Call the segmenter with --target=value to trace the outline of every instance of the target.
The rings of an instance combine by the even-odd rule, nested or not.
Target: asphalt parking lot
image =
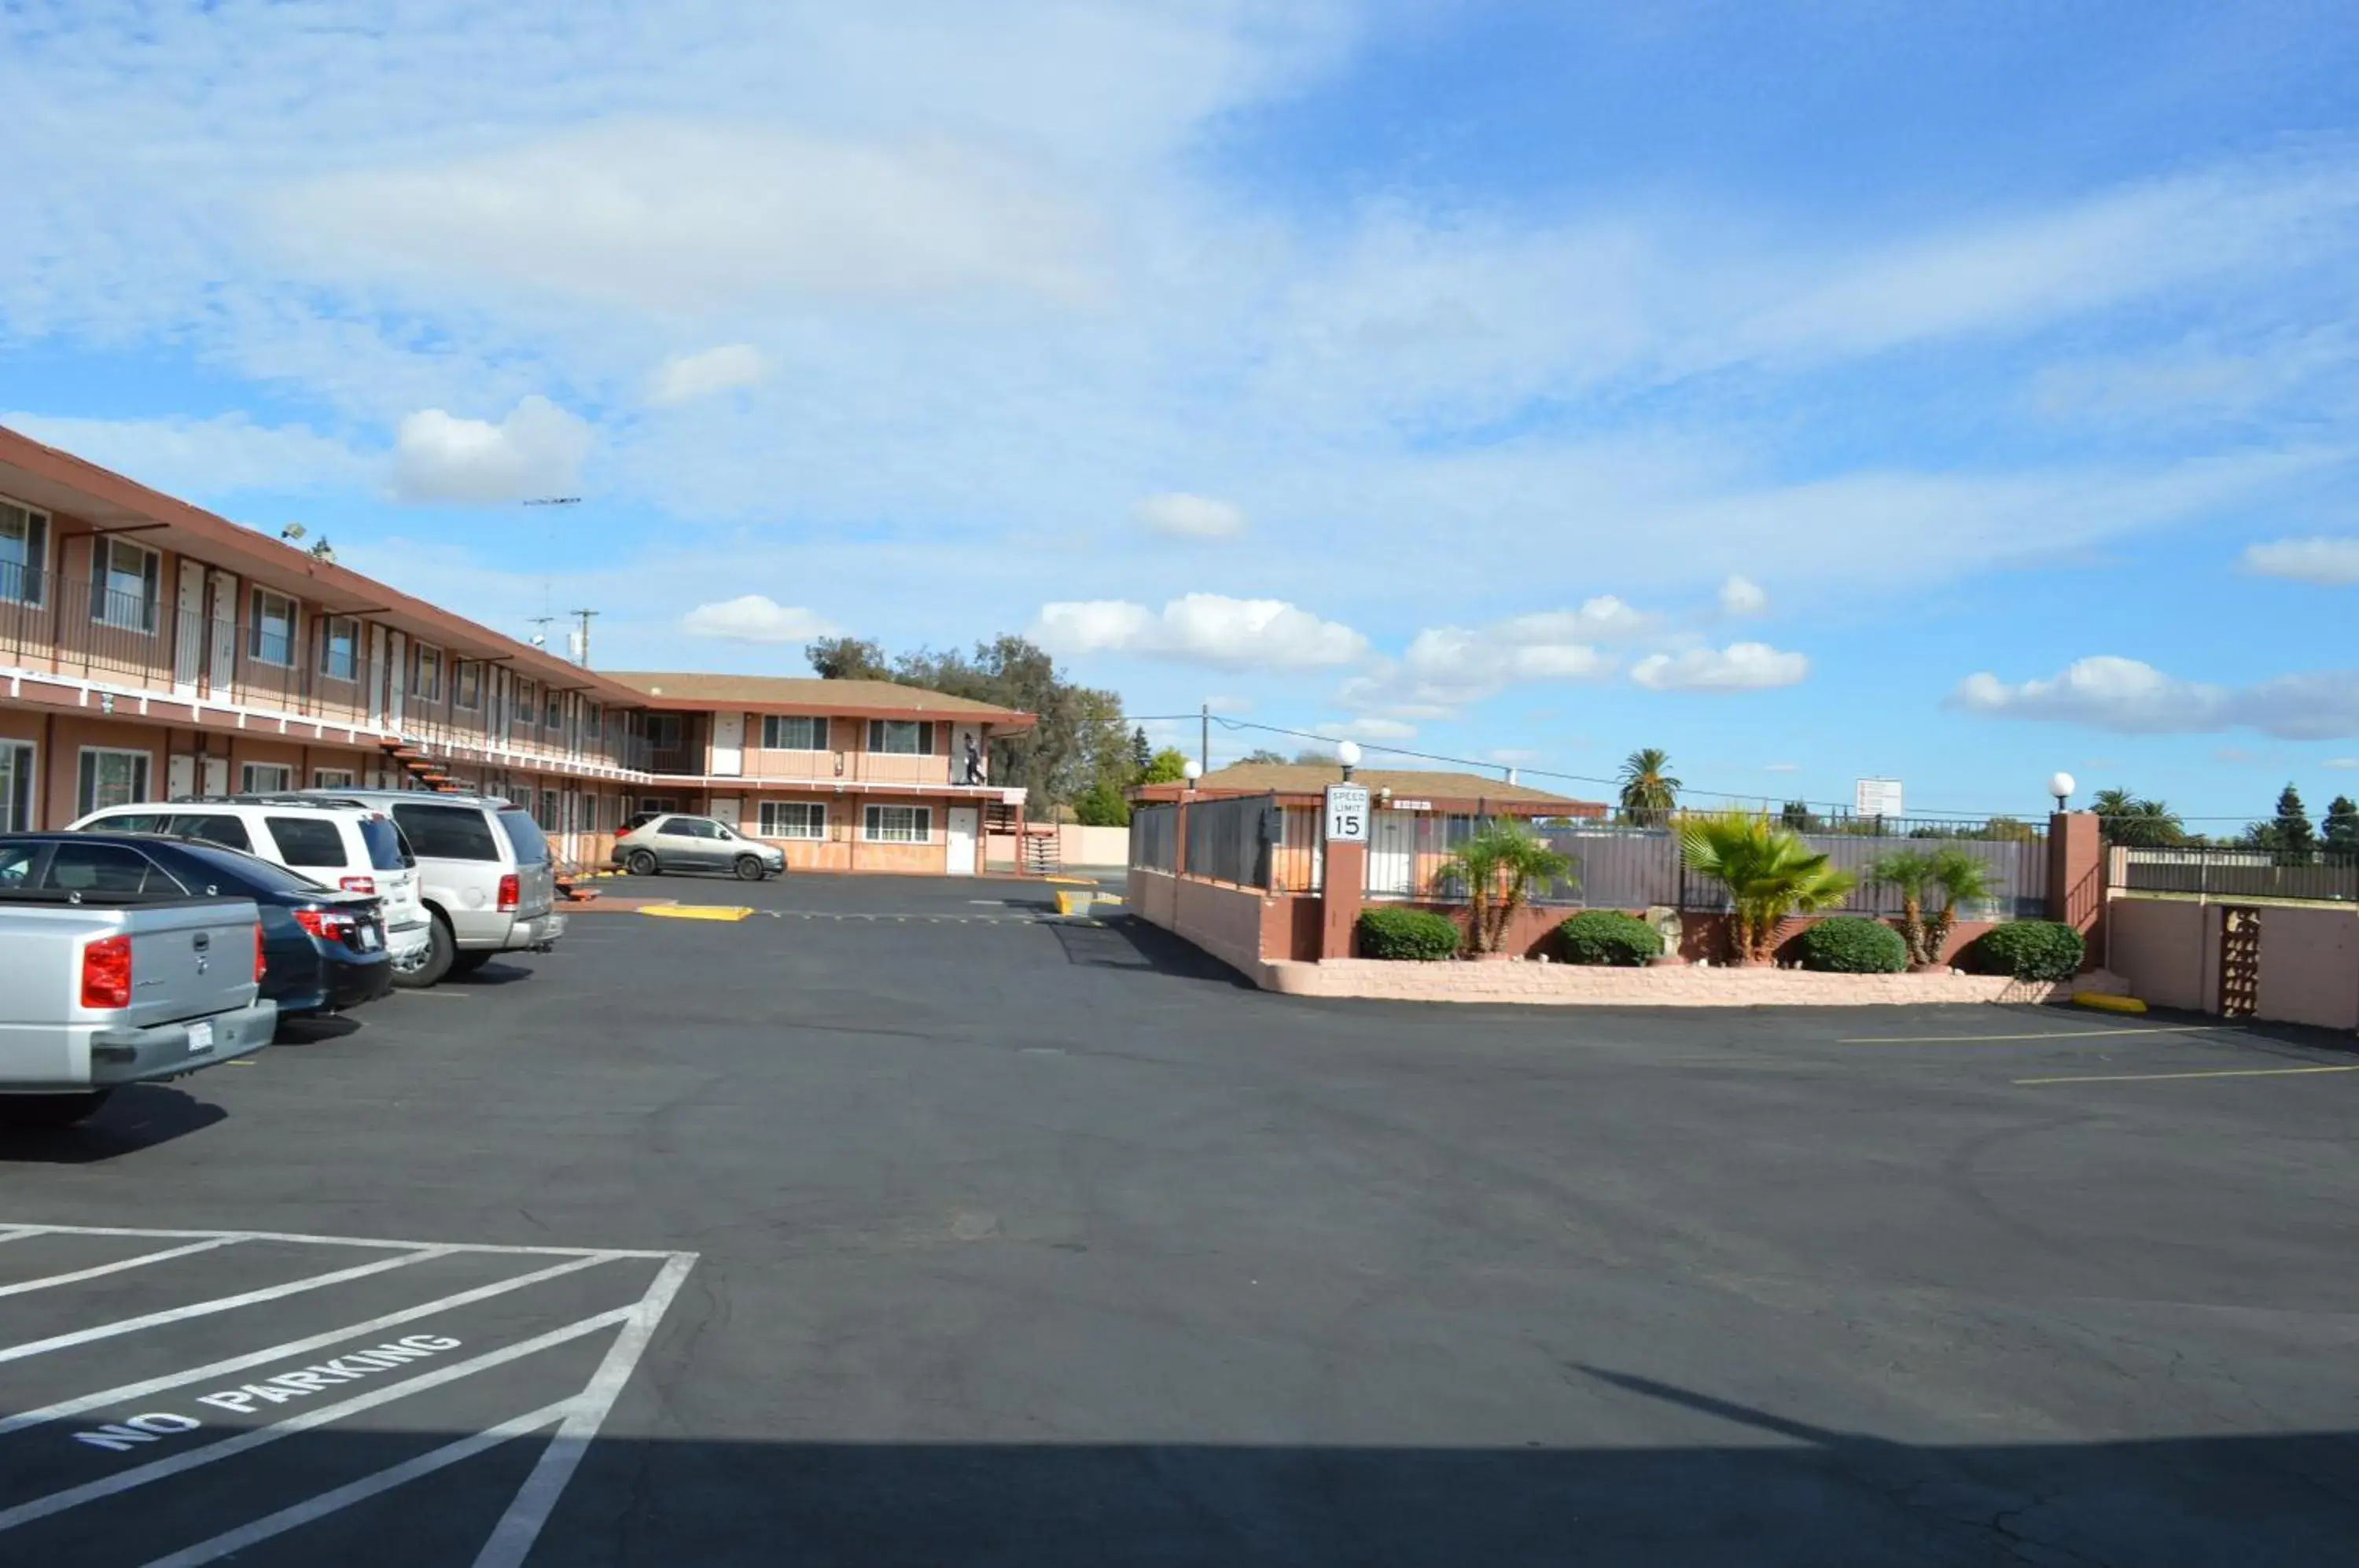
[[[583,914],[557,951],[379,1004],[180,1084],[125,1092],[87,1127],[0,1145],[0,1562],[347,1563],[2321,1563],[2359,1557],[2357,1055],[2329,1038],[2023,1008],[1659,1013],[1377,1006],[1268,997],[1150,930],[1053,920],[1043,889],[999,881],[662,879],[602,887],[752,911],[723,921]]]

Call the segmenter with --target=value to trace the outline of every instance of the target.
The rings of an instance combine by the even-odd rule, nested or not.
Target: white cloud
[[[1718,593],[1718,603],[1723,615],[1734,617],[1754,616],[1765,613],[1768,604],[1767,593],[1761,587],[1742,575],[1732,574],[1724,580]]]
[[[770,368],[765,355],[749,344],[733,343],[670,358],[659,366],[650,384],[648,402],[660,407],[676,406],[726,390],[756,386],[766,378]]]
[[[1714,691],[1764,690],[1796,685],[1807,677],[1810,660],[1799,652],[1781,651],[1759,642],[1739,642],[1722,649],[1696,648],[1676,654],[1656,653],[1639,660],[1631,670],[1632,681],[1651,690]]]
[[[1394,719],[1368,716],[1345,721],[1322,724],[1317,726],[1319,733],[1332,739],[1349,739],[1379,743],[1414,739],[1418,733],[1416,724]]]
[[[539,396],[526,397],[499,424],[456,417],[437,408],[403,418],[397,429],[391,486],[397,500],[491,505],[570,493],[577,488],[580,467],[592,445],[592,432],[587,422]]]
[[[938,135],[897,138],[832,136],[686,118],[595,122],[495,151],[406,167],[344,170],[297,183],[268,204],[278,248],[314,273],[356,282],[387,279],[440,289],[460,282],[658,315],[695,315],[793,300],[874,305],[1004,295],[1075,307],[1103,291],[1101,218],[1060,171],[988,142]]]
[[[2323,760],[2321,766],[2330,769],[2343,770],[2359,770],[2359,757],[2330,757]]]
[[[1764,765],[1763,770],[1767,772],[1783,774],[1799,771],[1799,765],[1791,762],[1778,762]]]
[[[287,492],[366,481],[373,460],[305,425],[264,426],[237,412],[206,419],[175,418],[114,420],[11,413],[0,414],[0,424],[171,494],[201,499],[238,492]]]
[[[1135,602],[1114,600],[1050,603],[1041,608],[1031,635],[1044,647],[1065,655],[1125,654],[1248,669],[1303,669],[1350,665],[1366,653],[1366,638],[1347,626],[1321,620],[1290,604],[1275,600],[1245,600],[1210,593],[1191,593],[1167,603],[1159,613]]]
[[[761,644],[792,644],[832,634],[836,628],[807,608],[782,605],[762,594],[746,594],[732,600],[704,604],[694,607],[681,618],[679,629],[686,636]]]
[[[2245,550],[2238,562],[2240,570],[2249,573],[2328,585],[2359,584],[2359,538],[2310,537],[2255,543]]]
[[[1235,538],[1245,529],[1245,518],[1242,510],[1229,502],[1184,493],[1171,493],[1148,496],[1137,503],[1134,515],[1138,525],[1148,532],[1175,537],[1217,539]]]
[[[2078,660],[2055,676],[2009,684],[1984,671],[1970,676],[1951,693],[1951,705],[1976,713],[2082,724],[2128,734],[2193,734],[2247,727],[2284,739],[2310,740],[2359,736],[2359,671],[2304,671],[2236,688],[2178,679],[2137,659],[2098,655]]]

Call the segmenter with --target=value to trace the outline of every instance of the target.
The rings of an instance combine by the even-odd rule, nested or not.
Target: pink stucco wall
[[[2347,1031],[2359,1028],[2359,912],[2345,907],[2296,908],[2273,906],[2262,909],[2257,1015],[2264,1019],[2313,1025]]]
[[[2344,1030],[2359,1029],[2359,911],[2345,906],[2260,906],[2259,980],[2256,1017],[2261,1020],[2306,1024]],[[2154,1006],[2200,1012],[2217,1012],[2223,905],[2183,899],[2116,896],[2108,916],[2109,967],[2126,980],[2133,993]]]
[[[2218,907],[2177,900],[2115,898],[2108,920],[2109,967],[2129,984],[2132,993],[2151,1005],[2191,1011],[2209,1010],[2217,966]]]

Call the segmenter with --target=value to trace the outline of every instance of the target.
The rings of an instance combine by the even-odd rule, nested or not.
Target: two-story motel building
[[[1034,715],[893,683],[721,675],[596,672],[10,430],[0,428],[0,829],[60,826],[96,808],[140,800],[315,787],[446,787],[496,792],[530,807],[562,860],[601,864],[620,822],[636,810],[708,813],[780,844],[796,868],[963,874],[984,869],[987,845],[1023,832],[1024,793],[986,781],[991,737],[1031,728]]]

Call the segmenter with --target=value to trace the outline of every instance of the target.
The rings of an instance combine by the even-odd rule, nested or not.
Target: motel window
[[[297,613],[294,599],[266,589],[257,588],[253,591],[248,654],[253,661],[287,668],[294,663]]]
[[[150,799],[148,785],[151,758],[147,752],[112,748],[86,747],[80,752],[78,816],[118,806],[140,803]]]
[[[481,688],[483,666],[478,661],[457,661],[453,669],[454,702],[459,709],[473,711],[481,707]]]
[[[828,750],[828,719],[823,716],[766,715],[763,720],[762,746],[764,749],[815,752]]]
[[[759,835],[766,838],[819,840],[825,838],[826,822],[825,802],[764,800],[759,805]]]
[[[21,832],[29,830],[33,818],[35,777],[34,747],[27,744],[0,741],[0,831]]]
[[[552,692],[546,700],[544,727],[552,732],[560,731],[563,726],[563,698]]]
[[[934,749],[933,737],[934,724],[928,721],[872,720],[869,728],[869,751],[890,755],[930,755]]]
[[[356,786],[355,773],[350,769],[315,768],[312,775],[312,787],[316,789],[351,789]]]
[[[0,500],[0,600],[36,604],[45,603],[45,575],[48,519],[44,513]]]
[[[514,723],[524,727],[533,726],[538,715],[538,689],[534,682],[518,680],[514,688]]]
[[[441,695],[441,656],[438,649],[423,646],[414,648],[410,694],[427,702],[440,702]]]
[[[247,763],[242,765],[240,792],[250,794],[282,793],[291,789],[291,768],[286,765]]]
[[[332,679],[348,682],[356,680],[360,622],[351,617],[327,617],[321,643],[320,670],[322,674]]]
[[[584,703],[582,724],[584,734],[593,739],[602,734],[603,708],[599,703]]]
[[[930,843],[930,808],[908,806],[871,805],[864,808],[864,837],[869,843],[921,844]]]
[[[148,633],[155,632],[160,573],[160,553],[125,539],[102,536],[93,539],[91,592],[92,621],[112,626]]]
[[[676,714],[655,714],[646,720],[647,738],[654,749],[666,751],[678,749],[681,740],[680,718]]]

